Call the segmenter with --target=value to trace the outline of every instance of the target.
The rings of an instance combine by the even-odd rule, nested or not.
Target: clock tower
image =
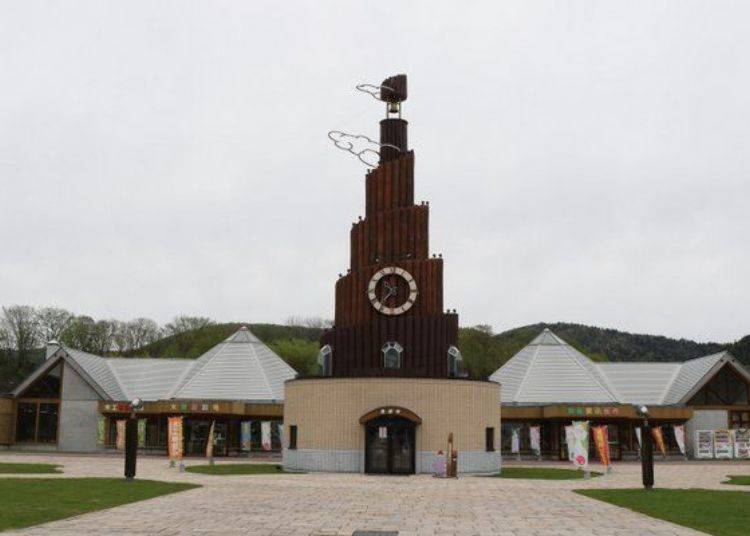
[[[407,96],[407,77],[398,74],[383,81],[378,96],[386,105],[386,116],[380,123],[379,163],[365,175],[365,217],[354,223],[350,233],[350,268],[335,285],[335,324],[322,338],[319,359],[322,374],[335,377],[421,377],[444,378],[460,375],[460,353],[457,348],[458,314],[443,311],[443,258],[429,253],[429,203],[414,203],[414,152],[408,148],[407,121],[401,117],[401,107]]]

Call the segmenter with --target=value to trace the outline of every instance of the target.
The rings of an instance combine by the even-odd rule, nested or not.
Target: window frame
[[[485,427],[485,448],[486,452],[496,452],[495,443],[495,427]]]
[[[297,446],[298,432],[297,425],[289,425],[289,433],[288,444],[287,446],[288,450],[297,450]]]
[[[17,400],[15,411],[15,418],[13,434],[15,443],[20,444],[41,444],[48,445],[57,444],[59,440],[60,422],[60,399],[34,398],[23,398]],[[39,440],[41,405],[54,406],[56,419],[54,439],[49,440]],[[19,439],[19,408],[21,404],[34,406],[34,418],[33,437],[30,439]]]
[[[332,364],[333,348],[329,343],[321,347],[318,353],[318,362],[320,375],[327,377],[332,376]]]
[[[383,369],[390,370],[398,370],[403,368],[403,355],[404,351],[402,346],[396,341],[387,341],[381,348],[381,365]],[[397,365],[394,367],[388,366],[388,361],[387,357],[390,351],[397,351]]]

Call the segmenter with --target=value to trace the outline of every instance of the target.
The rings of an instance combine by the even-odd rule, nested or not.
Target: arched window
[[[455,346],[450,346],[447,353],[448,375],[450,377],[461,377],[465,375],[464,373],[463,360],[460,350]]]
[[[382,364],[383,368],[390,369],[398,369],[402,367],[402,359],[403,349],[398,342],[386,342],[382,348],[382,355],[383,359]]]
[[[317,360],[318,360],[319,371],[321,376],[332,376],[332,347],[329,345],[325,345],[320,349]]]

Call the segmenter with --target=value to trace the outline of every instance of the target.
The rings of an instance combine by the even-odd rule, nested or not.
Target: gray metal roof
[[[281,402],[284,397],[284,381],[295,378],[296,372],[249,331],[245,326],[195,360],[174,358],[163,359],[149,358],[106,358],[62,346],[48,352],[48,359],[11,393],[17,396],[61,359],[65,359],[104,399],[126,401],[138,398],[147,401],[175,399],[234,400],[252,402]]]
[[[718,371],[724,363],[730,363],[742,374],[750,380],[750,373],[726,351],[680,363],[633,362],[596,363],[576,350],[546,328],[542,333],[490,376],[490,380],[501,383],[501,402],[505,404],[532,405],[563,403],[607,403],[665,405],[682,404]]]

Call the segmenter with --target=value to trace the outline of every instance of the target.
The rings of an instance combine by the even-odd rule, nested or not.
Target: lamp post
[[[638,410],[639,414],[643,417],[644,421],[641,436],[641,454],[642,476],[643,485],[646,490],[652,489],[654,484],[654,471],[653,442],[651,428],[648,421],[648,415],[649,411],[646,406],[641,406]]]
[[[126,422],[125,447],[125,458],[124,475],[127,480],[133,480],[136,474],[136,467],[138,440],[137,419],[136,414],[142,407],[142,399],[136,398],[131,401],[131,410],[128,418]]]

